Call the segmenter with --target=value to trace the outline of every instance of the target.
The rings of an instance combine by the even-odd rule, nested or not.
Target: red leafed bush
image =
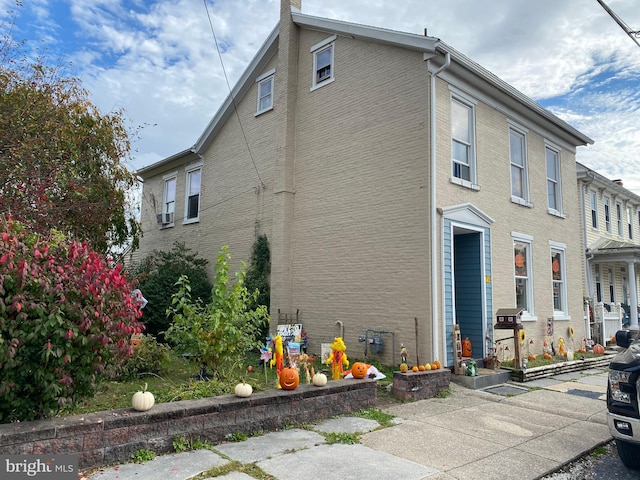
[[[61,409],[94,395],[97,383],[107,375],[115,373],[130,354],[130,336],[143,330],[139,319],[141,312],[131,293],[133,287],[124,276],[120,265],[110,266],[108,259],[92,250],[86,243],[69,242],[62,234],[55,232],[43,237],[27,231],[20,223],[0,220],[0,423],[49,417]]]

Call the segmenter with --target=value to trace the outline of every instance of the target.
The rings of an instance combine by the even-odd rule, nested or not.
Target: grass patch
[[[156,455],[153,451],[146,449],[140,449],[132,454],[130,458],[132,462],[137,463],[143,463],[154,459]]]
[[[348,445],[360,443],[357,434],[351,433],[338,433],[333,432],[324,434],[327,444],[348,444]]]
[[[196,476],[192,477],[192,480],[202,480],[214,477],[218,477],[237,471],[245,474],[255,479],[262,480],[277,480],[276,478],[268,474],[254,464],[243,464],[237,461],[232,461],[222,466],[213,468]]]
[[[358,417],[377,421],[381,426],[386,427],[393,425],[392,421],[395,417],[394,416],[373,408],[366,409],[362,409],[350,415]]]

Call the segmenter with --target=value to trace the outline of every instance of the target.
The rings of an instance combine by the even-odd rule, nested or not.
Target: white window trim
[[[527,134],[525,130],[509,122],[509,138],[512,131],[522,137],[523,145],[523,162],[522,171],[523,177],[522,179],[523,197],[519,197],[512,194],[513,186],[511,183],[511,169],[509,173],[510,182],[511,200],[514,203],[525,206],[531,207],[530,197],[529,178],[528,167]],[[509,152],[510,168],[514,165],[512,161],[510,137],[509,139]]]
[[[334,60],[335,56],[335,40],[337,39],[337,35],[333,35],[317,43],[310,48],[310,52],[312,53],[313,57],[312,84],[310,91],[312,91],[334,82],[335,78],[335,64]],[[330,62],[331,68],[331,73],[329,78],[321,82],[317,83],[316,79],[317,69],[317,55],[327,48],[331,48],[331,58]]]
[[[568,307],[568,292],[566,262],[566,244],[549,240],[550,254],[556,252],[561,254],[561,262],[560,269],[563,274],[562,285],[562,291],[560,292],[562,304],[566,310]],[[572,320],[567,310],[561,311],[554,310],[553,311],[553,319],[563,321]],[[551,277],[552,293],[553,291],[553,272]],[[552,303],[553,305],[553,298]]]
[[[608,233],[612,233],[611,224],[611,200],[609,196],[603,196],[603,209],[605,224],[605,231]]]
[[[556,164],[557,169],[556,173],[557,177],[556,183],[557,187],[557,195],[556,202],[559,209],[553,209],[548,204],[548,213],[552,215],[564,218],[563,192],[561,158],[561,149],[545,140],[545,174],[546,172],[546,158],[547,150],[555,153],[557,161]],[[550,178],[546,177],[548,182]]]
[[[199,162],[196,164],[192,165],[185,169],[185,194],[184,209],[183,224],[187,224],[196,223],[200,221],[200,215],[202,204],[201,202],[202,198],[202,168],[203,162]],[[200,170],[200,189],[199,196],[198,215],[193,218],[187,218],[188,210],[188,203],[190,186],[189,179],[189,174],[197,170]]]
[[[480,187],[477,183],[476,139],[476,113],[477,101],[465,95],[460,91],[450,86],[449,88],[451,96],[450,103],[456,101],[466,106],[471,110],[470,141],[470,156],[469,160],[470,176],[470,180],[466,180],[453,175],[453,152],[451,152],[450,159],[450,183],[456,184],[474,190],[480,190]],[[451,134],[451,145],[453,141],[453,137]]]
[[[534,293],[533,264],[532,254],[533,242],[533,236],[516,232],[511,232],[512,240],[512,245],[511,250],[513,253],[513,244],[517,242],[526,243],[530,246],[527,250],[527,264],[531,267],[528,272],[527,296],[530,306],[530,310],[526,310],[522,312],[521,319],[523,322],[536,321],[539,319],[535,314]],[[513,277],[515,283],[515,272],[512,271]],[[512,270],[513,268],[513,262],[512,264]]]
[[[274,91],[275,71],[275,67],[257,78],[256,83],[258,87],[257,90],[257,101],[256,112],[254,116],[258,116],[268,111],[273,110],[274,100]],[[260,88],[263,82],[271,78],[271,89],[270,93],[271,97],[271,104],[268,108],[260,109],[260,99],[261,101],[260,92]]]
[[[593,190],[589,190],[589,223],[592,230],[598,230],[600,222],[599,222],[598,199],[598,193]],[[595,218],[596,224],[597,225],[593,226],[593,213],[595,210]],[[593,206],[591,200],[595,197],[595,206]]]
[[[633,227],[634,223],[633,220],[633,212],[632,207],[627,207],[627,232],[629,240],[633,240],[634,236]]]
[[[162,177],[162,197],[161,214],[164,215],[171,212],[165,212],[166,202],[166,185],[167,181],[172,180],[172,179],[176,181],[176,198],[174,198],[174,207],[173,216],[174,214],[173,222],[165,224],[161,224],[160,228],[167,228],[175,226],[175,218],[177,195],[177,182],[178,172],[174,170],[174,172],[167,174]]]
[[[616,217],[617,235],[620,237],[624,237],[623,213],[623,207],[621,202],[616,201],[615,203]]]

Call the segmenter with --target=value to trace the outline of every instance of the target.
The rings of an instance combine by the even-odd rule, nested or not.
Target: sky
[[[229,92],[225,72],[232,87],[278,21],[280,0],[21,0],[0,0],[0,30],[25,44],[26,52],[44,54],[48,64],[67,65],[68,74],[79,78],[102,113],[123,109],[132,132],[132,159],[128,165],[134,170],[154,163],[193,146]],[[640,194],[640,48],[594,0],[302,0],[302,13],[422,35],[426,27],[429,35],[441,39],[542,105],[595,141],[594,145],[578,148],[576,160],[610,179],[623,179],[624,187]],[[640,30],[640,7],[637,0],[606,0],[606,4],[633,30]],[[213,31],[218,41],[222,59],[218,56]]]

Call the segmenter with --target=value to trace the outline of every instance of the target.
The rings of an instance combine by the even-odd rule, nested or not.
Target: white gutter
[[[430,73],[430,210],[431,236],[430,234],[431,257],[431,299],[432,321],[433,334],[432,335],[432,350],[434,359],[439,359],[439,333],[438,324],[439,320],[438,307],[438,279],[437,244],[436,240],[437,228],[436,187],[436,76],[444,70],[449,67],[451,58],[449,52],[445,52],[445,63],[433,72]],[[428,70],[430,65],[427,53],[425,55]]]

